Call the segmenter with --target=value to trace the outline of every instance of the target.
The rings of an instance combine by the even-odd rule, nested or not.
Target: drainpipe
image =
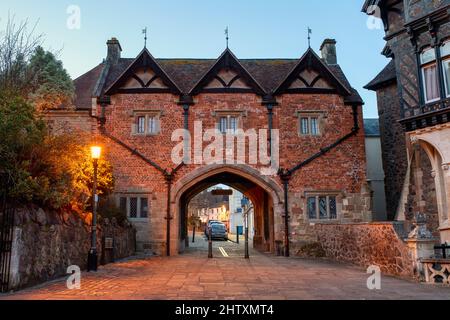
[[[190,105],[188,104],[184,104],[183,106],[184,114],[183,112],[184,118],[184,127],[185,131],[184,144],[184,163],[189,163],[190,159],[189,146],[191,142],[189,138],[189,113]],[[189,246],[189,238],[188,229],[189,225],[188,214],[187,209],[184,209],[185,215],[184,217],[185,221],[185,230],[182,231],[185,233],[185,245],[187,249]]]
[[[289,226],[289,221],[290,217],[289,212],[288,196],[289,188],[289,182],[291,178],[291,174],[290,172],[286,170],[282,170],[280,174],[281,179],[284,187],[284,215],[285,231],[284,242],[285,248],[284,253],[285,257],[289,257],[290,255],[290,247]]]
[[[290,256],[289,247],[289,207],[288,200],[289,183],[291,178],[293,174],[305,166],[334,149],[345,141],[359,133],[360,127],[358,117],[358,105],[353,103],[352,108],[353,122],[353,126],[351,132],[342,137],[332,144],[322,149],[317,153],[309,158],[300,163],[291,169],[280,169],[278,174],[283,184],[284,188],[284,201],[285,206],[284,210],[285,212],[284,216],[285,228],[285,256],[288,257]]]
[[[188,104],[184,104],[183,107],[184,124],[184,128],[186,132],[186,135],[189,130],[189,115],[190,105]],[[184,145],[184,162],[187,163],[190,159],[190,155],[188,154],[189,148],[190,138],[189,140],[187,136],[184,137],[185,144]]]
[[[166,172],[165,177],[167,185],[167,210],[165,220],[166,218],[166,252],[167,258],[171,256],[170,240],[171,242],[171,221],[172,219],[170,210],[171,208],[171,192],[173,180],[173,175]]]
[[[271,159],[271,163],[273,161],[272,157],[273,153],[272,137],[273,121],[273,106],[270,102],[267,106],[268,114],[268,124],[269,134],[268,134],[269,150]]]

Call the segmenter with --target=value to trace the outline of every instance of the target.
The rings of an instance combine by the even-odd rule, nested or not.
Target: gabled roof
[[[291,84],[298,79],[301,71],[306,70],[314,70],[319,72],[320,77],[322,77],[331,83],[335,88],[338,92],[345,96],[349,96],[353,94],[348,87],[333,73],[323,60],[319,58],[315,52],[310,48],[307,51],[290,72],[281,83],[274,91],[274,95],[278,95],[284,93],[288,91]]]
[[[220,70],[225,69],[235,69],[238,73],[238,77],[243,78],[246,82],[253,90],[257,94],[262,96],[265,95],[265,90],[240,62],[237,58],[231,51],[228,47],[212,66],[205,73],[190,90],[188,94],[195,95],[201,92],[207,84],[211,82],[217,75]],[[225,91],[231,88],[224,88]],[[232,81],[227,85],[229,85],[234,81]],[[226,87],[226,84],[223,85]]]
[[[391,60],[385,68],[369,83],[364,87],[366,89],[375,91],[381,88],[396,82],[397,78],[396,77],[396,72],[395,61]]]
[[[119,90],[128,77],[133,77],[136,68],[142,68],[143,62],[141,57],[145,56],[152,65],[148,67],[156,72],[175,93],[188,94],[198,85],[207,79],[216,68],[220,67],[221,60],[226,54],[233,67],[240,72],[248,84],[252,86],[252,91],[267,94],[274,92],[302,62],[297,59],[238,59],[231,53],[224,52],[219,59],[154,59],[147,50],[143,50],[137,58],[120,58],[117,63],[113,64],[106,62],[100,64],[74,81],[77,95],[75,102],[76,107],[80,109],[90,109],[92,105],[92,98],[112,94],[115,90]],[[329,79],[333,79],[335,86],[348,89],[342,91],[346,103],[364,103],[358,93],[351,85],[339,65],[327,65],[312,51],[309,55],[316,66],[320,66],[321,74],[326,74]],[[301,60],[306,61],[306,53]]]
[[[181,94],[181,90],[179,88],[175,83],[167,74],[161,67],[157,61],[150,53],[145,47],[134,61],[119,75],[113,83],[108,85],[104,93],[106,95],[110,95],[116,93],[121,90],[121,86],[127,81],[131,78],[135,77],[134,73],[136,72],[138,68],[150,69],[157,75],[154,77],[159,77],[164,83],[168,88],[169,92],[176,94]],[[142,83],[142,89],[139,89],[139,92],[152,92],[152,89],[148,88],[154,78],[146,83]],[[128,89],[128,91],[132,91],[135,89]],[[137,81],[141,81],[140,79],[136,79]]]

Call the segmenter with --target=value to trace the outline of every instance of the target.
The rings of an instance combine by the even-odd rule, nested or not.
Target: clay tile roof
[[[76,89],[76,95],[74,100],[74,104],[78,110],[92,109],[92,102],[93,92],[104,67],[103,62],[97,66],[81,76],[74,80],[74,84]]]
[[[390,84],[396,81],[396,76],[395,61],[391,60],[387,66],[368,84],[364,87],[366,89],[375,91],[382,87]]]
[[[265,92],[270,92],[276,88],[284,79],[287,75],[295,66],[298,61],[297,59],[241,59],[240,62],[249,72],[263,87],[267,91]]]
[[[180,88],[184,93],[189,92],[192,88],[211,67],[216,61],[215,59],[156,59],[161,66],[171,78]]]
[[[268,93],[274,91],[293,69],[298,62],[298,59],[239,59],[242,65],[254,78],[263,88]],[[177,86],[185,93],[189,92],[202,77],[214,64],[218,60],[214,59],[155,59],[161,67]],[[105,64],[102,63],[82,76],[75,80],[76,91],[77,97],[74,103],[78,109],[87,109],[91,108],[91,99],[96,95],[94,91],[104,68]],[[135,58],[121,58],[117,64],[111,65],[107,73],[102,90],[100,90],[101,94],[114,83],[117,79],[133,62]],[[337,65],[330,65],[329,68],[332,72],[353,94],[346,98],[346,102],[352,103],[356,102],[363,103],[362,99],[356,90],[351,87],[341,68]]]
[[[359,103],[363,104],[363,101],[357,90],[353,88],[339,65],[328,65],[329,68],[338,79],[349,89],[352,94],[348,97],[345,98],[346,102],[351,103]]]

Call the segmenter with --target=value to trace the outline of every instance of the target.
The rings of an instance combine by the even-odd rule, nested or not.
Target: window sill
[[[303,134],[299,133],[299,137],[304,138],[318,138],[322,137],[322,134],[316,135],[307,134]]]
[[[147,218],[132,218],[128,217],[127,220],[128,218],[129,222],[133,222],[137,223],[136,222],[146,223],[150,220]]]
[[[339,222],[339,219],[322,219],[324,220],[318,219],[309,219],[308,217],[308,221],[311,225],[320,224],[335,224]]]
[[[149,134],[151,133],[143,134],[139,134],[135,133],[131,135],[134,137],[153,137],[158,136],[161,134],[159,133],[155,133]]]

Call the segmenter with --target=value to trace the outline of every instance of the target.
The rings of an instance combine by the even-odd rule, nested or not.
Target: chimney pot
[[[322,59],[329,65],[333,65],[337,64],[336,40],[334,39],[325,39],[320,48]]]
[[[119,40],[114,37],[107,41],[107,48],[108,48],[106,61],[112,64],[116,64],[118,63],[121,56],[122,49]]]

